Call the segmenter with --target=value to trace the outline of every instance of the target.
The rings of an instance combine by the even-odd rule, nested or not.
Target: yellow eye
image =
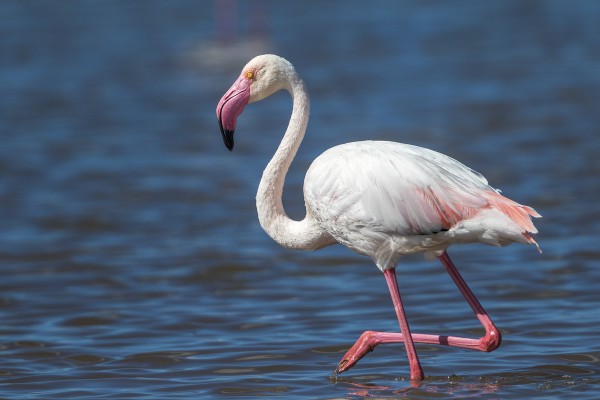
[[[245,75],[247,79],[253,79],[254,77],[254,72],[252,71],[247,71]]]

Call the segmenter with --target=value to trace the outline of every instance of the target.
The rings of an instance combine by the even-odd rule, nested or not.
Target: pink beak
[[[250,96],[250,86],[251,80],[242,75],[236,81],[220,100],[216,109],[216,113],[223,139],[226,147],[231,151],[234,145],[234,141],[233,137],[238,116],[243,112],[245,106],[248,104]]]

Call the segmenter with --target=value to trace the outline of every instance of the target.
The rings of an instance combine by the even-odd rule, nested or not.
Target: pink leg
[[[401,342],[404,342],[408,357],[411,373],[411,380],[416,381],[420,381],[424,379],[424,374],[422,369],[412,339],[416,336],[411,334],[400,295],[395,272],[395,269],[389,269],[384,271],[384,275],[387,283],[397,316],[402,333],[390,333],[367,331],[361,337],[355,344],[346,354],[334,372],[336,374],[347,370],[353,366],[363,356],[374,348],[377,344],[387,342],[398,342],[398,340],[394,340],[399,334],[402,339]],[[384,340],[389,338],[384,336],[382,341],[380,335],[393,335],[392,340]],[[404,340],[405,336],[409,340]]]
[[[395,269],[389,269],[384,271],[384,275],[389,289],[402,333],[406,339],[404,342],[408,357],[411,374],[411,380],[420,381],[424,379],[424,374],[422,369],[415,349],[407,319],[405,315],[404,308],[402,303],[396,278]]]
[[[394,333],[370,331],[365,331],[357,341],[344,356],[334,373],[340,373],[348,370],[353,366],[365,355],[372,350],[379,344],[405,342],[405,334],[410,336],[411,340],[406,340],[406,346],[411,368],[411,380],[421,380],[423,376],[422,370],[419,377],[420,365],[414,349],[413,342],[419,343],[436,344],[458,347],[487,352],[495,350],[501,344],[501,334],[459,273],[446,252],[444,252],[439,258],[456,285],[463,295],[484,327],[486,334],[479,339],[427,334],[410,334],[403,311],[393,269],[390,274],[386,274],[386,278],[399,319],[401,322],[401,313],[407,328],[400,322],[402,333]],[[411,351],[415,355],[412,360]],[[398,300],[393,300],[396,295]],[[393,278],[394,284],[390,283]]]

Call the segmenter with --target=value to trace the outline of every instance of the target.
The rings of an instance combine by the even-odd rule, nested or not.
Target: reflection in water
[[[395,379],[388,385],[380,385],[372,383],[366,383],[358,382],[351,378],[346,379],[342,378],[334,382],[338,385],[343,385],[349,398],[360,397],[399,396],[423,397],[425,398],[445,396],[455,396],[460,399],[465,396],[474,397],[497,393],[500,389],[502,385],[484,381],[487,379],[482,379],[478,382],[469,382],[462,378],[455,376],[450,376],[446,378],[427,377],[423,382],[416,382],[408,380],[399,380]],[[384,376],[371,376],[362,378],[369,381],[382,380],[388,380],[391,378]]]

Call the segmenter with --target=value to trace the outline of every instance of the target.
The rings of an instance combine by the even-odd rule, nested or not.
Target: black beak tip
[[[225,129],[224,128],[220,119],[218,119],[220,129],[224,143],[226,147],[229,151],[232,151],[234,146],[234,131]]]
[[[227,137],[224,138],[225,145],[229,151],[232,151],[234,146],[233,133],[233,131],[226,131],[225,133]]]

